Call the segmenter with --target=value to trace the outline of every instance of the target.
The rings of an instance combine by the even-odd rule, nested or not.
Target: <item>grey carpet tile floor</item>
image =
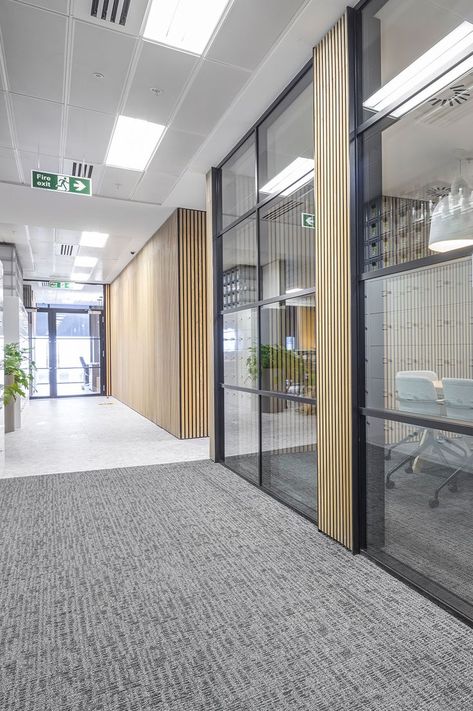
[[[452,711],[473,709],[473,631],[362,557],[354,557],[318,532],[315,526],[218,465],[208,461],[0,480],[0,612],[0,710],[5,711],[300,711]]]

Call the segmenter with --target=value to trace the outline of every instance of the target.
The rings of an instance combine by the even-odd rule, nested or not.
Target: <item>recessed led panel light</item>
[[[206,0],[202,3],[195,0],[153,0],[144,32],[144,38],[197,54],[202,54],[210,39],[228,3],[228,0]]]
[[[291,186],[291,193],[293,184],[298,180],[298,187],[306,182],[306,177],[309,172],[314,170],[314,160],[302,157],[298,157],[287,166],[261,188],[260,191],[267,194],[277,194]],[[288,191],[282,194],[290,194]],[[300,182],[304,179],[303,183]]]
[[[154,123],[143,120],[120,115],[117,120],[105,163],[110,166],[132,170],[143,171],[150,159],[165,129],[164,125]]]
[[[74,263],[74,267],[94,268],[97,263],[98,259],[96,257],[84,256],[76,256]]]
[[[413,92],[423,90],[425,85],[432,81],[441,73],[473,51],[473,24],[465,21],[427,51],[362,103],[365,108],[375,111],[381,111],[404,97],[409,97]]]
[[[109,233],[91,232],[86,231],[81,233],[80,246],[90,247],[103,248],[108,240]]]

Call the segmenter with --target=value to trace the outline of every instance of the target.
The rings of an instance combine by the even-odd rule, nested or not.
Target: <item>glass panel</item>
[[[87,394],[100,392],[100,367],[97,365],[84,368],[60,368],[56,370],[57,378],[57,395],[68,394],[70,390],[72,394]]]
[[[89,336],[94,337],[99,337],[100,333],[100,313],[58,313],[56,316],[56,333],[57,337],[68,337],[81,338]]]
[[[230,224],[237,218],[247,212],[256,204],[256,164],[255,141],[253,134],[232,157],[226,162],[221,171],[222,191],[222,227],[224,228]]]
[[[232,470],[259,484],[259,429],[258,396],[238,391],[224,390],[224,408],[225,412],[224,425],[225,462]]]
[[[434,266],[366,281],[365,316],[366,395],[367,406],[372,408],[398,410],[424,415],[473,422],[473,328],[472,261],[470,257]]]
[[[278,398],[262,397],[262,482],[265,487],[288,503],[315,519],[317,495],[316,485],[317,477],[316,446],[316,409],[314,404],[299,403]]]
[[[93,339],[87,338],[62,338],[57,340],[56,346],[57,356],[57,368],[72,367],[84,367],[90,364],[99,364],[100,359],[93,361],[94,350],[99,351],[100,344]],[[98,349],[93,349],[96,344]]]
[[[50,396],[50,387],[49,383],[50,373],[49,368],[44,368],[38,367],[33,373],[32,396]]]
[[[305,296],[267,305],[261,308],[261,386],[263,390],[282,392],[311,398],[315,398],[316,357],[315,346],[315,337],[316,321],[314,296]]]
[[[260,200],[272,195],[291,193],[301,185],[301,179],[314,170],[313,120],[313,98],[312,73],[310,70],[261,125],[259,129],[259,180]]]
[[[224,315],[223,331],[224,373],[224,384],[235,385],[250,388],[256,387],[258,378],[257,347],[258,330],[257,323],[257,309],[250,309]]]
[[[32,338],[32,360],[35,364],[37,368],[49,368],[49,338]]]
[[[391,105],[403,104],[408,97],[421,91],[441,74],[450,70],[473,51],[473,37],[472,30],[473,14],[470,2],[434,3],[429,0],[417,0],[413,2],[390,0],[386,2],[371,2],[362,10],[362,56],[363,60],[362,79],[362,118],[366,119]],[[458,69],[454,69],[452,76],[446,85],[459,79]]]
[[[223,285],[223,309],[232,308],[256,302],[258,298],[257,293],[257,256],[256,233],[256,223],[254,218],[250,218],[231,230],[222,237],[222,249],[223,271],[222,277]]]
[[[471,555],[471,543],[473,536],[473,438],[369,417],[367,424],[367,548],[377,555],[387,555],[417,571],[473,604],[473,559]]]
[[[39,312],[31,311],[32,327],[32,333],[33,337],[44,337],[48,338],[49,334],[48,316],[48,312]]]
[[[260,212],[261,271],[263,299],[295,292],[315,286],[315,240],[313,222],[315,209],[314,200],[313,177],[309,176],[307,184],[290,195],[277,198]]]

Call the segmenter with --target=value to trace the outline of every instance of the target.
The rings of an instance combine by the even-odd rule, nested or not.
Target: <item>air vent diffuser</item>
[[[55,243],[55,254],[58,256],[69,257],[73,257],[77,255],[79,251],[79,245],[75,244],[59,244]]]
[[[131,0],[92,0],[91,9],[91,16],[101,20],[115,24],[125,25],[127,18]]]
[[[298,208],[304,204],[300,201],[291,200],[293,201],[285,202],[281,205],[277,206],[273,209],[266,213],[263,217],[264,220],[271,221],[276,221],[280,220],[283,216]]]
[[[93,171],[93,165],[74,161],[72,164],[72,176],[91,178]]]

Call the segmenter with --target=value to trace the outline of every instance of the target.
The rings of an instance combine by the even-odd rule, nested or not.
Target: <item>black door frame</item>
[[[49,373],[50,395],[35,395],[33,391],[30,394],[31,399],[59,399],[71,397],[75,398],[80,397],[95,397],[105,395],[105,384],[105,311],[103,308],[86,307],[81,308],[51,307],[39,307],[35,310],[39,313],[48,313],[49,364]],[[89,314],[93,312],[101,313],[99,322],[100,326],[99,338],[100,344],[100,391],[96,393],[69,395],[57,395],[57,352],[56,317],[58,313]],[[31,343],[31,347],[35,336],[31,333],[30,335]]]

